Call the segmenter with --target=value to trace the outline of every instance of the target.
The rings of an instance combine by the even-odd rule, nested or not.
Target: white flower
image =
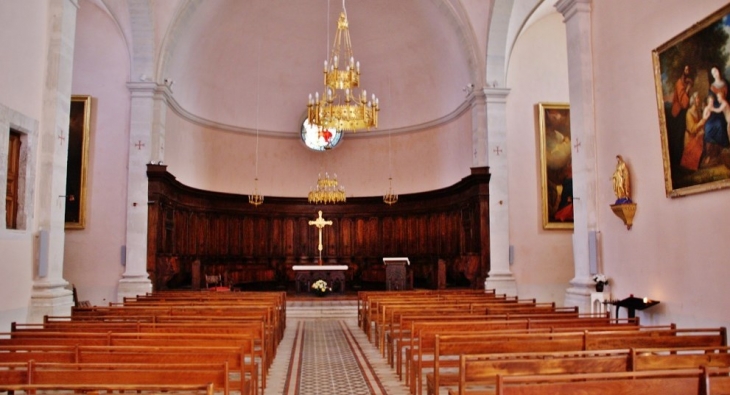
[[[331,290],[330,289],[325,281],[320,279],[313,283],[311,288],[321,292],[325,292],[329,290]]]
[[[595,274],[593,277],[593,281],[597,283],[599,283],[608,284],[608,280],[606,276],[603,274],[598,273],[600,274]]]

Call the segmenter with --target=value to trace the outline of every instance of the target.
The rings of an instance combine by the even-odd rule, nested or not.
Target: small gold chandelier
[[[248,197],[249,203],[255,206],[258,206],[264,203],[264,196],[259,193],[257,188],[258,186],[258,178],[255,178],[255,182],[253,194],[249,195]]]
[[[387,193],[383,196],[383,202],[389,205],[395,204],[398,200],[398,195],[393,193],[392,188],[392,177],[389,177],[389,189]]]
[[[259,92],[258,77],[257,82],[256,91],[257,95],[256,102],[257,100],[256,111],[256,136],[255,159],[255,176],[254,189],[253,193],[248,196],[249,203],[257,207],[264,203],[264,196],[259,193],[258,188],[258,159],[259,137]],[[259,73],[259,69],[260,57],[257,57],[257,77]]]
[[[383,202],[389,205],[395,204],[398,200],[398,195],[393,193],[392,184],[392,156],[391,137],[389,132],[389,174],[390,172],[389,179],[389,189],[383,197]]]
[[[377,128],[378,123],[379,101],[374,94],[368,99],[366,90],[362,90],[358,95],[353,89],[359,87],[360,77],[360,63],[355,61],[353,55],[345,6],[343,1],[343,11],[339,16],[337,31],[329,59],[324,61],[324,81],[325,89],[321,98],[318,91],[313,98],[310,93],[308,101],[308,119],[310,123],[317,126],[322,130],[350,130],[355,131],[365,129]],[[344,63],[345,69],[340,69],[340,60]],[[340,56],[344,51],[344,57]]]
[[[333,204],[346,201],[346,198],[344,186],[338,185],[337,176],[335,173],[334,178],[330,178],[328,173],[325,171],[325,177],[321,178],[321,172],[318,176],[317,186],[310,191],[308,197],[309,203],[320,204],[326,204],[330,203]]]

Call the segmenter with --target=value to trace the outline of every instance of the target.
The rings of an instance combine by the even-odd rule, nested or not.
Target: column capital
[[[586,13],[590,14],[591,10],[592,0],[560,0],[555,4],[555,8],[564,16],[564,21],[568,20],[578,13]]]
[[[499,102],[506,103],[507,98],[511,90],[512,89],[506,88],[484,88],[483,92],[485,93],[486,99],[488,103],[492,103]]]

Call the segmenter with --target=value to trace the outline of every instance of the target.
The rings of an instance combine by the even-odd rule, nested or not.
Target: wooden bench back
[[[497,381],[496,394],[501,395],[571,394],[592,395],[616,394],[627,395],[684,395],[705,395],[704,372],[700,369],[642,372],[596,373],[561,375],[514,376],[499,375]]]

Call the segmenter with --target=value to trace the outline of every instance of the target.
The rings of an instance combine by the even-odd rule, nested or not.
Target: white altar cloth
[[[294,271],[331,271],[333,270],[338,271],[344,271],[348,269],[348,265],[293,265],[292,267]]]

